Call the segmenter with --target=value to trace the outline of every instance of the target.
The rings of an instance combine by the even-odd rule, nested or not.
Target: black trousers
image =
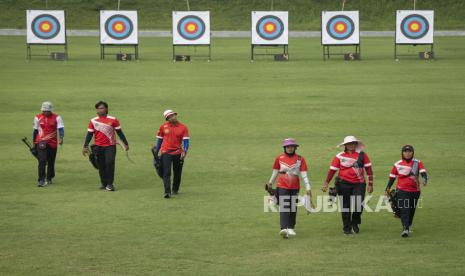
[[[353,225],[361,224],[361,216],[363,209],[363,202],[365,195],[366,187],[366,183],[350,183],[339,178],[336,183],[336,191],[339,196],[339,200],[342,204],[342,211],[343,231],[350,231]]]
[[[102,186],[113,185],[114,179],[115,165],[116,149],[116,145],[111,145],[113,146],[108,146],[104,147],[98,146],[95,147],[96,150],[97,160],[99,167],[99,173],[101,184]]]
[[[181,160],[181,156],[179,153],[178,155],[162,154],[161,156],[161,160],[163,168],[163,178],[165,193],[171,193],[171,177],[172,169],[174,174],[173,179],[173,183],[172,192],[178,192],[180,186],[183,164],[183,160]]]
[[[57,150],[56,148],[52,148],[47,144],[45,149],[38,149],[38,181],[45,181],[45,179],[50,180],[54,178],[55,176],[55,162]]]
[[[397,192],[398,201],[398,205],[401,213],[401,221],[404,229],[409,229],[412,224],[414,215],[417,207],[420,196],[420,191],[416,192],[411,192],[399,190]]]
[[[294,229],[296,224],[297,207],[299,190],[295,190],[280,188],[278,186],[278,199],[280,214],[280,225],[281,229],[288,229],[286,228]]]

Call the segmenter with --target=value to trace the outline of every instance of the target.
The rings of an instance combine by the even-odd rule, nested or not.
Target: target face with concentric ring
[[[61,27],[60,24],[59,20],[54,16],[49,14],[43,14],[34,18],[34,19],[31,24],[31,29],[34,35],[39,38],[41,39],[48,40],[53,38],[57,36],[60,32]]]
[[[283,33],[285,28],[283,23],[282,21],[279,17],[272,15],[267,15],[259,19],[256,25],[256,31],[258,35],[262,38],[266,40],[274,40],[279,38]]]
[[[321,21],[322,45],[355,45],[360,44],[359,19],[359,11],[322,11],[321,16],[322,16]]]
[[[423,38],[428,32],[429,30],[429,25],[428,21],[424,16],[417,14],[412,14],[408,16],[407,16],[401,21],[400,28],[401,31],[404,36],[410,39],[414,39],[414,40]]]
[[[117,40],[123,40],[127,38],[132,34],[134,29],[133,24],[131,19],[124,15],[120,14],[115,14],[107,19],[105,23],[105,31],[109,37],[110,37]]]
[[[350,38],[354,32],[355,28],[355,25],[353,21],[350,17],[343,15],[336,15],[329,19],[326,25],[326,30],[329,35],[330,36],[334,39],[339,40],[344,40]]]
[[[205,23],[202,18],[199,17],[194,15],[187,15],[180,19],[177,24],[177,31],[179,35],[183,38],[187,40],[196,40],[201,38],[205,33],[206,27],[205,28]]]

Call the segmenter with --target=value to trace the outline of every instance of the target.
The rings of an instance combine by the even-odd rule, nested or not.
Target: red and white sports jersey
[[[353,183],[365,183],[364,168],[368,171],[369,167],[371,169],[371,163],[367,154],[364,154],[364,167],[361,168],[354,167],[357,161],[359,156],[359,152],[348,153],[344,151],[338,154],[334,157],[329,169],[334,171],[339,170],[338,177],[348,182]]]
[[[57,148],[57,128],[63,128],[64,126],[62,118],[57,114],[52,112],[50,116],[46,116],[42,113],[34,116],[33,128],[39,131],[34,143],[37,144],[41,141],[45,141],[52,148]]]
[[[119,121],[114,117],[106,115],[108,116],[98,116],[91,119],[88,126],[88,131],[94,133],[94,141],[95,145],[104,147],[111,146],[116,144],[116,136],[115,130],[121,129]]]
[[[295,154],[291,157],[284,153],[276,157],[273,167],[274,170],[278,170],[279,172],[278,182],[277,186],[281,188],[289,189],[294,190],[300,189],[300,179],[299,177],[301,172],[307,172],[307,165],[305,160],[302,156],[299,161],[299,158],[297,154]]]
[[[410,192],[415,192],[420,190],[419,182],[416,176],[410,175],[412,168],[414,164],[414,159],[408,161],[404,160],[400,160],[394,164],[390,174],[390,178],[398,178],[397,185],[397,189]],[[426,172],[423,163],[417,159],[419,173]]]
[[[182,142],[185,139],[190,139],[189,134],[188,128],[183,124],[179,122],[175,124],[171,124],[170,122],[166,122],[161,125],[156,136],[158,138],[163,139],[161,147],[161,153],[164,154],[177,155],[183,153]]]

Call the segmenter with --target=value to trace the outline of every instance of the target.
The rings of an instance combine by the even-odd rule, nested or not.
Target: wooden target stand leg
[[[33,56],[43,56],[50,57],[51,55],[43,55],[37,54],[39,55],[33,55],[32,52],[32,47],[30,46],[63,46],[64,48],[64,60],[68,60],[68,49],[67,44],[43,44],[27,43],[26,46],[27,46],[26,49],[27,50],[26,54],[26,58],[29,62],[31,60]]]
[[[434,53],[434,43],[430,44],[402,44],[394,43],[394,59],[397,60],[399,56],[418,56],[414,54],[402,54],[404,55],[398,54],[398,46],[405,45],[410,46],[425,45],[429,45],[430,47],[430,52]],[[430,59],[435,59],[435,56],[434,56]]]
[[[330,46],[336,47],[345,46],[354,46],[355,48],[355,54],[358,54],[361,60],[361,44],[348,44],[346,45],[323,45],[323,60],[331,59],[330,58],[330,56],[345,55],[344,53],[330,53]]]
[[[134,56],[135,60],[139,61],[139,49],[138,44],[100,44],[100,60],[104,60],[106,55],[116,55],[113,53],[106,53],[105,51],[105,47],[114,48],[119,48],[117,47],[123,48],[121,47],[130,48],[134,47]]]
[[[200,47],[208,47],[208,55],[191,55],[189,56],[201,57],[205,57],[209,58],[207,60],[209,63],[211,60],[211,44],[173,44],[172,47],[172,58],[173,62],[176,62],[176,55],[177,57],[176,51],[176,47],[194,47],[194,49],[199,46]]]
[[[267,49],[273,48],[282,47],[282,54],[287,56],[288,57],[289,57],[289,53],[288,44],[280,45],[267,45],[255,44],[251,44],[251,62],[253,62],[255,58],[255,56],[273,56],[277,54],[278,53],[269,53],[259,54],[255,53],[256,48],[260,48]]]

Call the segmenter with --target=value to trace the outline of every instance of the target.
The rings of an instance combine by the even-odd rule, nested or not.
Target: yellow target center
[[[188,24],[187,29],[190,33],[191,32],[195,31],[196,27],[194,24]]]
[[[337,24],[336,26],[336,30],[339,31],[343,31],[345,28],[343,24]]]
[[[266,31],[271,32],[272,32],[276,29],[275,28],[273,24],[267,24],[265,27]]]
[[[122,31],[123,29],[123,25],[121,23],[117,23],[115,26],[115,30],[118,31]]]
[[[415,31],[417,31],[419,29],[419,25],[417,23],[413,23],[411,26],[411,29]]]
[[[45,22],[42,26],[42,28],[45,32],[46,31],[50,30],[50,24],[46,23]]]

